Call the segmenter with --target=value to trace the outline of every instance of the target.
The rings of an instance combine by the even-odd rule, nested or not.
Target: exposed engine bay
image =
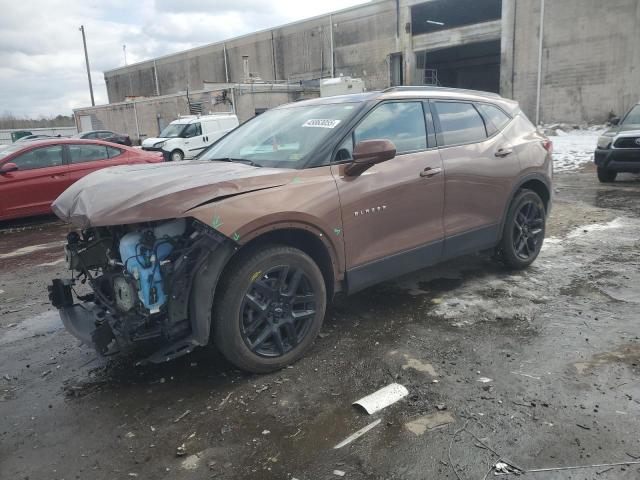
[[[208,329],[199,328],[195,316],[190,314],[190,298],[195,277],[207,259],[217,250],[232,251],[232,242],[226,237],[199,221],[181,218],[167,221],[130,225],[91,228],[68,234],[65,250],[68,265],[73,274],[71,279],[55,279],[49,289],[51,302],[58,309],[66,328],[85,343],[92,344],[101,355],[111,355],[128,350],[135,345],[154,345],[155,353],[146,360],[153,362],[165,361],[189,352],[196,346],[206,344],[208,340]],[[81,295],[76,290],[89,291]]]

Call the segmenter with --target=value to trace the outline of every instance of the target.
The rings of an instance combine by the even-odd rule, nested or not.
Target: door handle
[[[513,150],[511,148],[501,147],[503,148],[499,148],[495,153],[495,156],[498,157],[505,157],[513,153]]]
[[[441,173],[442,172],[442,168],[437,167],[433,168],[431,167],[427,167],[419,173],[420,177],[423,177],[430,178]]]
[[[54,174],[56,175],[51,175],[50,178],[55,179],[63,178],[66,176],[63,174]]]

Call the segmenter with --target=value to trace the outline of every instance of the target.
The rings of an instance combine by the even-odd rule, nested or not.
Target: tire
[[[617,176],[617,172],[603,167],[598,167],[597,170],[597,174],[598,178],[601,183],[609,183],[614,182]]]
[[[515,196],[510,206],[503,228],[502,238],[498,248],[499,256],[502,262],[508,267],[514,269],[523,269],[529,266],[538,256],[544,239],[546,219],[546,212],[544,204],[538,194],[531,190],[522,189]]]
[[[171,152],[170,156],[170,160],[173,161],[181,161],[184,159],[184,155],[182,151],[178,150],[175,150]]]
[[[267,246],[240,256],[229,264],[219,286],[214,304],[212,322],[214,342],[225,357],[238,368],[253,373],[266,373],[280,369],[300,359],[311,346],[321,328],[325,313],[327,300],[326,288],[323,276],[317,264],[305,253],[295,248],[284,246]],[[298,279],[298,287],[290,291],[295,275]],[[313,301],[309,300],[309,295],[313,295]],[[290,301],[295,295],[296,301]]]

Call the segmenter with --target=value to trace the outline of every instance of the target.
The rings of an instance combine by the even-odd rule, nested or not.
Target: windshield
[[[10,145],[5,148],[0,149],[0,164],[7,157],[15,152],[24,148],[25,148],[25,145]]]
[[[633,107],[629,112],[624,119],[622,123],[624,125],[634,125],[639,124],[640,126],[640,104],[638,104]]]
[[[159,138],[175,138],[179,137],[184,129],[186,124],[170,124],[165,127],[159,135]]]
[[[218,159],[247,161],[259,166],[293,168],[301,168],[310,154],[329,136],[333,129],[350,118],[356,110],[354,103],[332,104],[308,106],[294,106],[270,110],[242,125],[215,144],[201,155],[200,160],[214,160]]]

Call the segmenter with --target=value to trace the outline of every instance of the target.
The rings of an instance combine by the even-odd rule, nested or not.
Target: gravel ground
[[[333,479],[343,472],[346,478],[413,479],[436,478],[482,479],[499,459],[528,471],[526,479],[639,479],[640,465],[630,464],[536,473],[530,470],[640,461],[640,352],[638,314],[640,307],[640,176],[624,175],[613,185],[600,185],[591,167],[556,177],[556,200],[549,221],[545,246],[537,262],[525,272],[507,272],[485,255],[470,256],[388,282],[332,304],[322,332],[309,354],[294,366],[266,376],[247,375],[232,368],[213,350],[203,349],[169,364],[134,369],[131,359],[104,362],[66,333],[47,302],[46,285],[51,277],[65,274],[60,246],[67,229],[51,218],[0,226],[0,478],[59,479],[170,479]],[[407,387],[410,395],[373,416],[356,409],[350,403],[394,381]],[[340,449],[332,449],[338,442],[377,419],[382,422],[356,441]]]

